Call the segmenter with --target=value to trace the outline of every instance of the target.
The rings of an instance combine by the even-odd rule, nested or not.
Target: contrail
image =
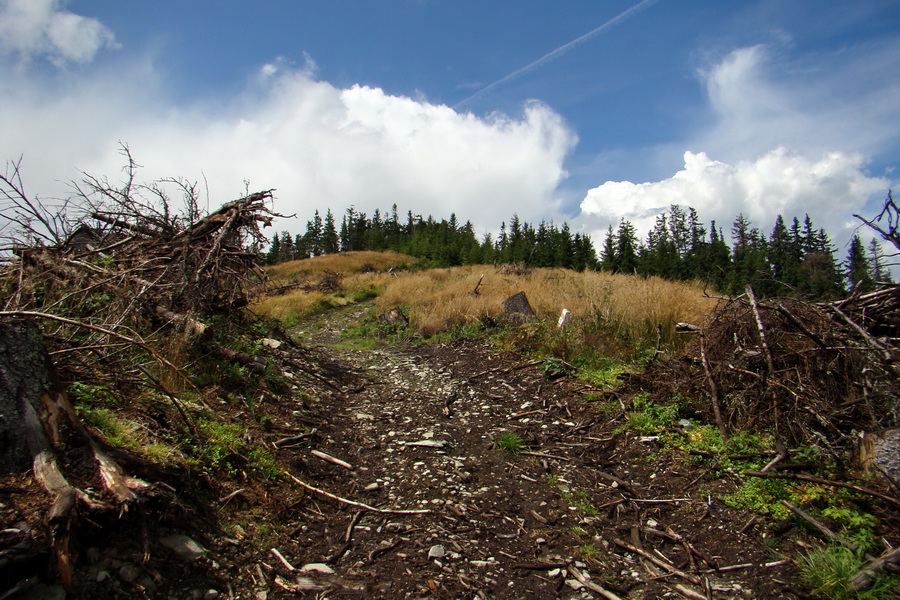
[[[579,45],[655,3],[659,0],[643,0],[589,32],[559,47],[527,65],[482,88],[473,94],[451,106],[455,109],[482,95],[541,67],[563,55]]]

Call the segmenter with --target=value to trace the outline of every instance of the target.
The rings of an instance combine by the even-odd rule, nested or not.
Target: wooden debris
[[[593,591],[610,600],[621,600],[621,598],[617,595],[594,582],[585,578],[583,574],[573,565],[567,565],[567,570],[575,579],[585,587]]]
[[[431,510],[423,509],[381,509],[362,503],[346,499],[315,487],[308,484],[299,479],[287,471],[283,471],[292,481],[303,488],[323,496],[341,503],[360,508],[373,512],[385,514],[424,514],[431,513]]]
[[[879,557],[872,559],[856,574],[848,581],[848,592],[858,593],[870,588],[872,584],[877,576],[877,571],[890,567],[895,571],[900,570],[900,548],[896,548]]]
[[[342,460],[320,451],[316,450],[311,450],[310,453],[314,456],[331,463],[349,470],[353,470],[353,466],[345,461]]]

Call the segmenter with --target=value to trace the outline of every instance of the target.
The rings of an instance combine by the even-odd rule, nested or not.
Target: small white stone
[[[306,573],[312,573],[333,574],[334,570],[326,564],[322,563],[310,563],[303,566],[299,571]]]
[[[444,547],[441,545],[434,545],[429,549],[428,556],[431,559],[439,559],[444,557],[446,553]]]

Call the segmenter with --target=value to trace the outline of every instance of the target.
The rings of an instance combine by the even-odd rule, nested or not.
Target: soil
[[[726,507],[719,498],[736,487],[730,479],[713,479],[708,468],[660,451],[658,440],[621,431],[625,411],[610,415],[599,391],[568,377],[548,381],[540,365],[469,338],[443,344],[415,343],[358,350],[341,340],[341,332],[369,309],[356,305],[307,322],[290,333],[300,347],[285,344],[271,353],[292,366],[293,393],[262,400],[255,410],[267,413],[266,427],[252,425],[252,435],[272,449],[289,476],[271,480],[248,477],[226,478],[128,463],[128,470],[155,483],[143,503],[107,522],[85,521],[73,537],[77,554],[73,598],[332,598],[537,599],[605,597],[598,586],[621,598],[793,598],[794,566],[779,560],[805,543],[796,528],[777,537],[750,513]],[[39,542],[47,500],[28,476],[6,478],[0,491],[0,526],[30,531]],[[507,452],[493,444],[498,432],[515,432],[524,441],[520,453]],[[173,536],[187,536],[207,550],[199,559],[183,547],[173,551]],[[31,568],[36,579],[46,579],[49,550]],[[250,416],[223,402],[223,417],[250,421]],[[640,547],[651,557],[675,566],[662,568],[625,546]],[[295,445],[274,442],[306,433]]]

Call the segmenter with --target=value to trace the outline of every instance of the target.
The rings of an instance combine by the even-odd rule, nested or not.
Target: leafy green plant
[[[576,371],[575,367],[569,363],[561,359],[554,356],[549,356],[544,359],[543,366],[543,374],[546,379],[551,380],[570,375]]]
[[[524,445],[524,441],[520,435],[512,431],[506,430],[499,432],[494,436],[492,444],[494,448],[506,452],[513,454],[519,454],[523,449]]]
[[[662,405],[654,403],[646,393],[636,394],[632,399],[633,410],[627,413],[628,421],[626,427],[637,433],[644,435],[653,435],[658,433],[663,429],[673,424],[679,412],[679,408],[676,404]]]

